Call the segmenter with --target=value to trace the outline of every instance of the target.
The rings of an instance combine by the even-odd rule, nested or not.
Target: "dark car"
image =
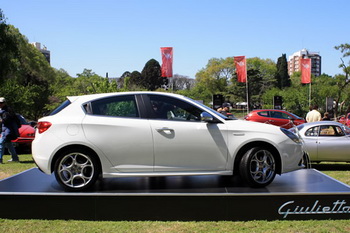
[[[34,140],[35,134],[35,127],[34,129],[35,122],[28,122],[22,115],[18,114],[16,114],[19,120],[20,120],[21,126],[19,129],[19,132],[20,136],[16,139],[11,141],[15,144],[15,145],[17,149],[17,152],[30,152],[31,148],[32,141]]]
[[[302,118],[292,113],[283,110],[269,109],[262,109],[258,110],[254,110],[251,112],[246,116],[245,115],[245,120],[258,122],[276,125],[277,126],[288,129],[293,127],[293,123],[295,125],[299,125],[305,123],[306,121]]]

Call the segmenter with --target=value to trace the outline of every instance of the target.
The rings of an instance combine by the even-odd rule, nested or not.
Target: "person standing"
[[[329,121],[332,119],[329,117],[329,113],[327,112],[325,112],[324,114],[324,118],[323,116],[322,121]]]
[[[225,116],[227,116],[230,110],[229,105],[228,103],[224,103],[223,102],[222,107],[219,112]]]
[[[320,112],[318,110],[318,105],[314,105],[312,108],[312,110],[308,112],[306,116],[306,120],[308,123],[311,122],[321,121],[321,117],[322,119]]]
[[[19,135],[18,128],[19,127],[17,123],[16,117],[17,117],[14,111],[9,107],[7,105],[6,101],[4,97],[0,97],[0,120],[1,128],[0,149],[0,163],[3,163],[3,156],[5,148],[8,148],[9,152],[10,153],[12,158],[9,162],[19,162],[19,159],[15,149],[11,141],[12,140],[16,139]]]

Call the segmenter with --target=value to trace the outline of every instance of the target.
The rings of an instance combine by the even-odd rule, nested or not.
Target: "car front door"
[[[273,124],[280,127],[286,128],[290,128],[290,119],[289,115],[285,114],[284,112],[274,111],[270,111],[269,114],[271,118],[270,121]]]
[[[227,135],[227,130],[225,124],[221,123],[208,123],[200,121],[200,115],[203,110],[185,101],[171,97],[155,95],[149,95],[149,99],[151,104],[153,113],[150,121],[152,133],[154,141],[155,169],[156,172],[168,172],[203,171],[221,171],[225,170],[228,156]]]
[[[320,131],[318,139],[318,159],[321,161],[350,161],[350,142],[349,137],[345,135],[345,134],[339,126],[329,125],[324,125],[320,127]]]

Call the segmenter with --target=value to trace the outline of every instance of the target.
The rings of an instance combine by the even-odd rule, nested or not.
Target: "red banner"
[[[245,56],[236,56],[238,57],[234,57],[234,62],[236,66],[236,70],[238,81],[239,82],[246,82],[247,80],[246,63],[246,61]]]
[[[301,67],[301,83],[305,84],[310,83],[311,83],[311,59],[307,58],[309,59],[300,59]]]
[[[162,62],[161,71],[161,76],[164,77],[173,77],[173,71],[172,67],[173,61],[173,48],[171,47],[161,47]]]

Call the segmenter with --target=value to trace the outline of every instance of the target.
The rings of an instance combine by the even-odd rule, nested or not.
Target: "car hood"
[[[270,124],[268,124],[257,122],[242,120],[233,120],[229,121],[225,121],[225,124],[230,128],[228,129],[235,130],[250,131],[261,132],[269,133],[276,132],[281,133],[280,127]]]

